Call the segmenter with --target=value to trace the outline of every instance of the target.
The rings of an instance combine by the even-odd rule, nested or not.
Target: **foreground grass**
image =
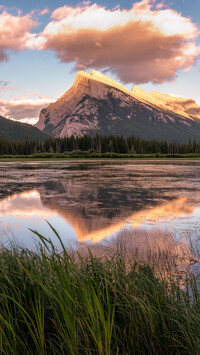
[[[41,242],[36,253],[15,247],[8,249],[2,248],[0,258],[0,346],[1,354],[124,354],[200,354],[200,309],[199,294],[197,290],[195,277],[191,276],[184,288],[180,287],[178,280],[170,281],[156,275],[153,267],[143,262],[126,261],[117,253],[111,257],[101,259],[94,256],[90,253],[87,258],[72,259],[65,249],[58,235],[62,250],[58,252],[50,241],[39,235]]]

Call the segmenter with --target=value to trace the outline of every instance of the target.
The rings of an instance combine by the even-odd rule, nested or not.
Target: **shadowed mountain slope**
[[[22,140],[26,139],[37,140],[43,140],[48,137],[47,135],[35,127],[31,125],[14,121],[5,118],[1,116],[0,117],[0,138],[15,140]]]

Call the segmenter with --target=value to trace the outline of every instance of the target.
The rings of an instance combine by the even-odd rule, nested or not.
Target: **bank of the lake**
[[[179,160],[188,159],[196,160],[200,159],[200,153],[180,154],[158,154],[160,153],[154,154],[129,154],[107,153],[103,153],[83,151],[71,151],[73,152],[61,153],[37,153],[29,155],[10,155],[6,154],[4,155],[0,155],[0,162],[11,161],[27,161],[60,160],[76,160],[83,159],[102,160],[100,159],[108,160],[112,159],[127,160],[131,159],[132,160],[149,160],[153,159],[160,160],[174,160],[181,159]]]

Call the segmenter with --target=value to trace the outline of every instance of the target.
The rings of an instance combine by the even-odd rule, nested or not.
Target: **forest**
[[[0,155],[31,155],[39,153],[64,153],[80,151],[88,151],[101,154],[106,153],[131,154],[189,154],[193,153],[200,154],[200,143],[195,140],[191,140],[187,143],[180,143],[176,142],[168,143],[167,141],[145,140],[132,135],[128,137],[109,135],[110,136],[96,134],[96,136],[85,135],[81,137],[75,136],[60,138],[47,137],[44,141],[35,140],[13,141],[0,138]]]

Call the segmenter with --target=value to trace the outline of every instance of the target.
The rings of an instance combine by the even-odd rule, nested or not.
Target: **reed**
[[[151,354],[200,354],[200,310],[199,293],[197,285],[197,277],[191,274],[187,279],[183,288],[178,279],[158,276],[153,265],[148,262],[125,258],[117,251],[109,257],[100,258],[94,255],[89,251],[85,258],[79,254],[78,259],[66,251],[61,239],[55,230],[51,227],[57,236],[61,248],[56,249],[51,240],[35,232],[41,240],[35,252],[16,246],[9,248],[2,247],[0,255],[0,350],[1,354],[60,354]]]

